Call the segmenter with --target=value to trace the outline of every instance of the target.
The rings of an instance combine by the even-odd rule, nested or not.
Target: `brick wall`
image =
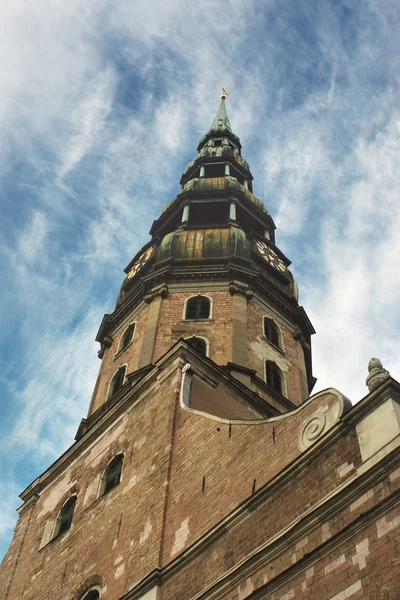
[[[162,302],[161,311],[154,352],[153,362],[162,356],[178,339],[189,337],[194,335],[206,338],[210,343],[209,357],[218,364],[225,364],[232,359],[232,328],[233,300],[228,290],[224,291],[208,291],[202,288],[201,293],[212,299],[212,314],[210,319],[205,319],[190,321],[185,320],[183,312],[186,300],[197,293],[193,292],[170,293]]]
[[[52,480],[41,490],[32,510],[27,505],[1,572],[7,600],[75,600],[88,583],[100,583],[104,600],[115,600],[125,595],[132,586],[151,571],[187,557],[185,562],[162,583],[160,600],[215,597],[236,600],[247,598],[342,600],[348,597],[394,599],[400,554],[400,515],[398,511],[400,476],[398,465],[386,474],[378,464],[358,478],[357,469],[362,463],[355,428],[345,426],[305,454],[298,449],[299,432],[312,415],[331,408],[338,399],[333,393],[318,396],[291,414],[253,424],[245,421],[233,423],[200,415],[179,404],[181,369],[186,360],[171,357],[156,373],[149,388],[134,402],[125,399],[126,405],[110,404],[116,415],[108,427],[87,433],[57,466]],[[124,465],[121,483],[103,497],[97,498],[101,474],[112,457],[123,451]],[[50,535],[61,506],[73,492],[78,498],[71,529],[52,541]],[[17,571],[10,587],[6,584],[17,560]],[[190,549],[203,538],[203,546],[197,555]]]
[[[203,282],[197,291],[179,292],[170,292],[167,298],[156,298],[153,302],[161,303],[158,311],[154,342],[146,338],[146,349],[143,348],[143,339],[146,334],[147,321],[152,305],[143,304],[124,320],[112,334],[114,343],[104,353],[90,414],[105,402],[110,381],[119,367],[126,364],[128,373],[157,360],[162,356],[181,338],[196,336],[205,338],[209,343],[209,357],[218,364],[224,365],[238,356],[242,357],[241,364],[256,370],[259,377],[265,381],[265,360],[271,360],[278,365],[284,376],[284,394],[293,404],[298,405],[308,396],[303,352],[300,344],[293,336],[294,326],[272,309],[252,299],[245,304],[247,312],[246,330],[235,333],[235,297],[229,293],[228,284],[220,284],[220,289],[209,289]],[[212,299],[212,314],[210,319],[185,320],[184,310],[187,299],[200,292]],[[263,330],[263,317],[270,317],[278,324],[281,335],[282,351],[278,349],[265,338]],[[124,352],[118,352],[121,338],[126,328],[132,322],[136,323],[135,338]],[[247,336],[247,358],[242,341],[243,335]],[[146,359],[143,363],[142,352],[146,353]],[[235,352],[234,343],[240,348]],[[260,391],[261,397],[266,396]]]
[[[265,361],[269,360],[276,363],[284,375],[287,398],[297,405],[308,397],[305,366],[303,352],[299,342],[295,339],[293,334],[295,327],[270,307],[262,305],[259,301],[251,300],[248,304],[248,338],[249,366],[257,371],[257,375],[265,381]],[[265,338],[263,330],[263,317],[270,317],[278,326],[281,334],[282,346],[281,351],[272,344]]]
[[[319,458],[263,502],[244,512],[241,520],[224,529],[214,542],[205,545],[204,551],[163,585],[161,598],[221,598],[232,600],[267,598],[271,600],[287,600],[300,598],[318,600],[339,600],[365,598],[372,600],[397,600],[400,580],[400,515],[398,490],[400,486],[400,470],[367,489],[364,494],[351,503],[351,488],[340,496],[335,506],[333,502],[318,507],[318,502],[329,497],[330,493],[338,489],[339,479],[345,480],[350,474],[340,477],[340,464],[354,464],[354,437],[344,438],[334,451]],[[292,543],[284,528],[293,525]],[[307,529],[307,534],[301,533],[302,528]]]
[[[100,367],[98,379],[94,393],[89,414],[93,413],[97,408],[103,404],[107,397],[107,393],[110,382],[113,376],[120,366],[127,364],[127,373],[133,372],[139,368],[139,362],[144,333],[149,306],[146,304],[142,304],[137,308],[135,308],[129,316],[124,319],[112,333],[113,341],[111,346],[105,350]],[[135,332],[133,340],[124,351],[119,352],[121,339],[130,323],[135,323]]]
[[[224,597],[231,600],[237,600],[241,598],[268,598],[272,600],[288,600],[292,598],[312,598],[316,600],[343,600],[347,598],[377,600],[397,600],[400,587],[400,514],[398,504],[394,507],[383,507],[382,512],[377,510],[379,503],[399,489],[390,476],[368,490],[356,509],[354,504],[350,504],[331,519],[319,524],[310,535],[304,537],[276,559],[270,561],[262,567],[253,575],[232,588]]]
[[[255,425],[217,422],[185,411],[178,411],[171,477],[171,488],[173,492],[170,500],[163,560],[165,564],[175,557],[175,539],[183,523],[187,522],[186,548],[227,514],[252,495],[253,485],[257,491],[300,455],[298,445],[299,431],[303,422],[318,409],[318,403],[311,402],[297,414],[279,420],[262,422]],[[306,472],[302,471],[265,505],[257,519],[264,519],[263,515],[274,514],[274,519],[268,518],[269,535],[273,535],[290,520],[301,514],[307,506],[316,502],[352,474],[360,459],[357,441],[350,434],[332,456],[321,456],[318,462]],[[334,402],[334,397],[320,398],[320,407]],[[243,552],[235,551],[236,560],[244,557],[248,549],[247,545]],[[250,548],[255,540],[249,539]],[[347,470],[344,465],[352,467]],[[203,491],[203,476],[205,483]]]
[[[162,534],[165,496],[174,408],[179,380],[176,373],[165,380],[161,389],[151,391],[129,410],[63,469],[54,481],[42,491],[34,508],[25,542],[19,557],[17,573],[6,600],[60,599],[72,600],[86,582],[99,580],[105,587],[106,597],[114,600],[127,591],[127,584],[143,576],[158,564]],[[125,453],[121,483],[104,496],[97,498],[101,474],[112,457],[121,452]],[[72,492],[77,494],[77,502],[70,530],[50,542],[51,534],[59,509]],[[3,567],[5,573],[20,545],[17,533]],[[25,526],[21,520],[19,527]]]

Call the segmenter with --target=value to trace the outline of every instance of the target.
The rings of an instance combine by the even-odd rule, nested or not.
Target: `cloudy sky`
[[[99,365],[94,338],[104,312],[112,312],[125,265],[147,240],[151,223],[179,189],[178,180],[187,163],[194,158],[198,140],[210,126],[219,105],[220,85],[230,92],[227,107],[233,130],[239,135],[255,179],[254,193],[264,200],[278,227],[277,244],[293,262],[293,272],[300,286],[300,299],[318,332],[313,341],[314,373],[318,378],[316,391],[333,385],[355,402],[365,395],[368,358],[378,356],[394,377],[400,379],[398,337],[400,325],[399,72],[399,6],[397,0],[202,0],[69,0],[4,2],[0,18],[0,131],[1,270],[0,343],[1,441],[0,554],[4,553],[11,539],[19,493],[71,443],[81,417],[85,416]]]

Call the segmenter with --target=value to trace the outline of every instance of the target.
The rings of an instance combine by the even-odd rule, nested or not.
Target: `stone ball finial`
[[[368,364],[368,369],[369,373],[366,379],[366,384],[370,392],[377,388],[384,380],[390,377],[390,373],[383,368],[381,361],[377,358],[371,358]]]

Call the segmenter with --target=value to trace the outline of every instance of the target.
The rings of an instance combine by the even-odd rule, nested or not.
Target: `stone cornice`
[[[17,509],[17,511],[20,517],[22,517],[28,509],[34,507],[38,501],[40,497],[38,494],[32,494],[32,496],[26,502]]]
[[[239,294],[250,300],[253,296],[254,294],[247,284],[244,284],[239,281],[234,281],[229,284],[229,291],[231,295]]]
[[[104,315],[103,319],[97,334],[95,340],[102,343],[105,337],[109,336],[116,324],[120,322],[132,311],[134,306],[140,304],[146,292],[140,279],[133,290],[125,300],[125,301],[116,308],[113,313]]]
[[[400,383],[396,380],[390,377],[389,377],[375,389],[360,400],[357,404],[353,406],[352,410],[345,414],[342,418],[348,425],[350,427],[354,427],[363,420],[366,416],[372,412],[380,405],[388,399],[392,398],[400,404]]]
[[[159,285],[152,289],[149,293],[144,296],[144,301],[148,304],[152,302],[152,300],[158,297],[166,298],[168,295],[168,286],[166,285]]]
[[[112,322],[112,316],[114,315],[106,313],[103,317],[102,321],[101,323],[97,334],[95,340],[101,343],[102,343],[104,338],[108,335],[110,323]]]

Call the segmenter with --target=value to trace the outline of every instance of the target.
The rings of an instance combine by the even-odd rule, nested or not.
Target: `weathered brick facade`
[[[104,317],[98,336],[102,361],[87,419],[83,419],[72,447],[24,491],[14,538],[0,570],[0,587],[2,600],[95,600],[184,600],[303,599],[320,600],[370,599],[395,600],[400,598],[400,386],[376,360],[370,363],[369,394],[353,407],[337,390],[329,389],[309,397],[313,384],[310,343],[313,327],[297,302],[296,285],[287,267],[289,262],[273,244],[274,224],[260,201],[251,194],[251,174],[240,154],[240,142],[230,129],[223,101],[215,123],[200,143],[198,156],[182,177],[182,190],[152,227],[152,241],[131,260],[114,313]],[[190,315],[186,309],[189,298],[205,298],[206,316]],[[221,157],[225,157],[225,177],[202,183],[209,167],[219,174]],[[113,480],[106,479],[117,457],[122,467]],[[133,336],[125,344],[127,328],[134,326]],[[73,514],[64,509],[76,497]],[[126,367],[117,387],[114,376]],[[267,319],[273,329],[266,331],[263,319]]]
[[[154,299],[160,303],[156,326],[156,335],[151,353],[151,362],[158,360],[176,341],[196,336],[208,341],[208,356],[216,363],[222,365],[234,361],[235,346],[239,344],[238,337],[242,336],[246,351],[242,353],[242,364],[255,370],[258,377],[265,382],[265,360],[273,360],[280,368],[284,378],[284,395],[295,405],[308,397],[306,371],[301,344],[295,337],[296,326],[280,316],[266,303],[254,298],[244,302],[244,316],[247,325],[241,333],[239,325],[235,323],[235,296],[229,292],[229,285],[227,283],[214,286],[195,286],[192,291],[174,291],[172,285],[167,298]],[[123,365],[127,365],[127,372],[135,372],[139,367],[145,332],[149,306],[142,304],[111,332],[113,340],[111,345],[105,350],[90,412],[93,412],[106,401],[110,382],[117,369]],[[211,317],[206,319],[185,320],[185,306],[188,299],[200,292],[211,300]],[[281,336],[281,349],[269,342],[263,333],[263,321],[264,317],[271,318],[278,324]],[[125,350],[119,350],[123,335],[127,327],[135,323],[135,333],[132,341]]]

